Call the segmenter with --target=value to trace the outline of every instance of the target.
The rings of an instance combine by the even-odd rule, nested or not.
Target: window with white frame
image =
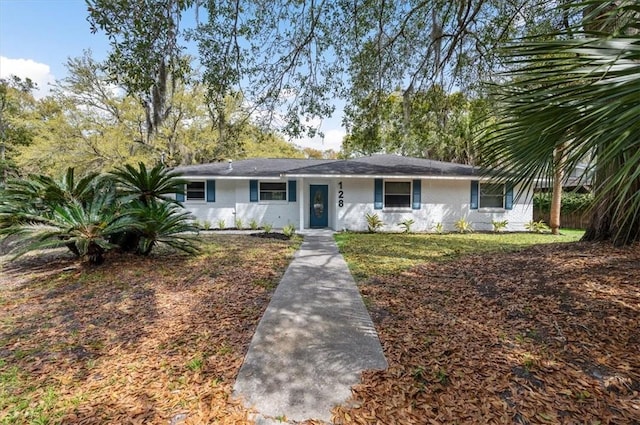
[[[385,181],[384,188],[384,208],[411,208],[411,181]]]
[[[192,181],[187,183],[186,194],[186,201],[205,201],[206,186],[205,181]]]
[[[505,208],[505,184],[485,183],[480,183],[479,192],[480,193],[479,200],[479,208]]]
[[[287,186],[286,182],[260,182],[259,191],[259,197],[260,201],[287,201]]]

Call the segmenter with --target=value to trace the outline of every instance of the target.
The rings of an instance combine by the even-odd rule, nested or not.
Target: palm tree
[[[19,256],[29,251],[64,246],[89,263],[98,264],[102,262],[107,251],[116,248],[147,256],[159,242],[192,254],[198,252],[197,240],[191,235],[197,230],[189,213],[181,210],[177,203],[162,196],[182,189],[183,183],[176,174],[165,170],[160,166],[148,171],[141,163],[138,170],[128,165],[108,176],[89,175],[77,181],[74,177],[73,169],[69,169],[65,177],[59,181],[45,175],[33,175],[25,179],[11,179],[0,193],[0,237],[14,236],[16,242],[11,249]]]
[[[118,213],[115,208],[115,193],[108,191],[96,191],[91,198],[82,203],[74,199],[64,205],[56,205],[50,214],[44,215],[24,214],[21,218],[20,222],[8,228],[2,229],[1,234],[9,234],[19,236],[20,243],[13,249],[17,258],[29,251],[66,246],[79,256],[92,264],[101,264],[104,260],[104,255],[106,251],[115,247],[109,240],[111,236],[127,229],[135,228],[137,224],[130,214]]]
[[[139,201],[134,201],[128,209],[138,224],[137,230],[139,237],[136,252],[142,255],[148,255],[155,246],[160,243],[191,254],[199,253],[198,241],[193,235],[199,230],[190,213],[183,210],[176,204],[165,202],[152,202],[148,206]]]
[[[110,174],[116,181],[120,195],[127,200],[137,199],[146,204],[159,200],[166,201],[167,199],[166,195],[170,195],[183,192],[186,181],[180,179],[178,173],[169,170],[161,164],[157,165],[150,170],[147,169],[144,163],[140,162],[137,169],[129,164],[118,168]]]
[[[117,191],[126,211],[134,217],[139,225],[137,228],[128,230],[113,236],[114,242],[118,244],[122,250],[146,255],[160,242],[189,253],[194,253],[198,251],[196,241],[187,233],[198,232],[197,227],[192,224],[192,218],[189,213],[178,211],[179,206],[168,195],[183,193],[186,182],[180,178],[180,174],[170,170],[159,164],[148,171],[144,163],[138,163],[138,169],[128,164],[113,171],[110,175],[116,183]]]
[[[505,54],[510,66],[507,83],[497,87],[498,119],[490,131],[484,134],[480,148],[485,164],[516,183],[531,182],[540,177],[552,178],[556,167],[568,174],[577,163],[586,159],[589,163],[587,169],[595,174],[594,192],[595,200],[590,227],[584,236],[588,240],[612,239],[617,244],[626,244],[640,239],[640,121],[640,101],[640,35],[637,28],[640,17],[635,1],[603,1],[583,2],[571,1],[566,10],[581,18],[579,25],[567,31],[534,39],[521,40],[506,48]],[[562,161],[554,160],[554,152],[563,151]]]

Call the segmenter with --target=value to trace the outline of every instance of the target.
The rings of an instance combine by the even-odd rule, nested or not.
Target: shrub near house
[[[79,180],[75,177],[73,168],[69,169],[63,179],[57,181],[48,176],[32,175],[25,179],[13,179],[8,181],[0,196],[0,237],[13,236],[17,241],[11,249],[18,256],[30,251],[64,246],[87,262],[94,264],[103,263],[106,252],[116,248],[142,255],[148,255],[156,244],[162,243],[189,253],[197,253],[197,241],[187,234],[198,230],[191,222],[191,216],[166,196],[180,190],[184,182],[178,178],[178,174],[167,170],[161,164],[149,170],[141,162],[137,169],[127,165],[106,176],[91,174]]]

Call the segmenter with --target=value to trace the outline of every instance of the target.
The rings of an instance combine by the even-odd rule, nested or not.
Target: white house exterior
[[[222,219],[229,228],[241,219],[245,226],[252,221],[262,224],[269,224],[276,228],[293,225],[298,229],[315,228],[361,231],[367,230],[366,214],[376,214],[385,222],[382,231],[401,231],[399,223],[409,218],[416,222],[410,227],[416,231],[432,231],[440,223],[445,231],[454,230],[454,223],[463,217],[478,231],[493,230],[492,221],[508,220],[507,231],[522,231],[533,216],[530,188],[511,187],[490,181],[475,167],[430,160],[392,155],[375,155],[356,159],[339,160],[285,159],[252,159],[229,163],[216,163],[179,167],[175,169],[189,182],[183,195],[177,195],[177,199],[201,222],[207,221],[215,228]],[[514,198],[514,192],[521,194]]]

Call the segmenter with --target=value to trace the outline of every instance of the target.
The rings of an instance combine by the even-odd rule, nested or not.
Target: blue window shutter
[[[206,183],[206,191],[207,189],[206,197],[206,201],[209,202],[215,202],[215,180],[207,180]]]
[[[382,179],[375,179],[374,184],[374,209],[382,209],[383,207],[383,183]]]
[[[471,181],[470,209],[478,209],[479,203],[479,182],[474,180]]]
[[[258,181],[256,180],[250,180],[250,202],[258,202],[258,197],[259,199],[258,192]]]
[[[510,183],[506,185],[505,200],[505,209],[509,210],[513,209],[513,187]]]
[[[421,180],[413,180],[413,198],[412,209],[416,210],[421,208]]]
[[[291,202],[296,202],[297,182],[294,180],[289,180],[288,183],[288,201]]]
[[[184,202],[185,200],[185,196],[184,189],[185,191],[185,186],[183,186],[182,191],[183,189],[183,193],[176,193],[176,201],[180,202]]]

